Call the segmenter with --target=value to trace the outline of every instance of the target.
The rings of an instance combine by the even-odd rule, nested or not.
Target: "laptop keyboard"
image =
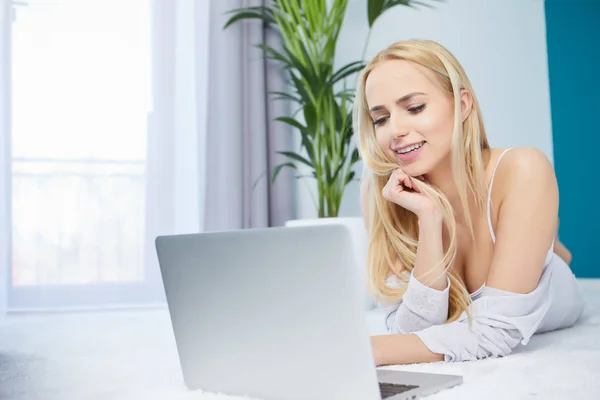
[[[398,394],[408,391],[412,389],[418,388],[418,386],[410,385],[396,384],[379,382],[381,394],[382,399],[386,399]]]

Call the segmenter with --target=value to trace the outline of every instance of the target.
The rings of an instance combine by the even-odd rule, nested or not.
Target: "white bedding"
[[[141,399],[198,400],[237,400],[238,398],[216,394],[186,391],[182,381],[173,338],[166,310],[150,311],[11,316],[0,321],[0,400],[82,400],[86,399],[117,400]],[[430,396],[432,400],[455,399],[600,399],[600,285],[593,281],[584,284],[587,306],[582,319],[575,328],[535,336],[527,347],[519,348],[509,357],[464,363],[446,364],[442,363],[387,367],[393,369],[460,374],[464,376],[465,384]],[[383,328],[380,312],[376,311],[370,315],[373,333],[379,333]]]

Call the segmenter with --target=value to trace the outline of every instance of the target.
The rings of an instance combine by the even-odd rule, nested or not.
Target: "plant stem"
[[[325,198],[323,184],[321,180],[318,180],[318,187],[319,203],[319,207],[318,214],[319,218],[323,218],[325,215],[325,209],[324,196]]]

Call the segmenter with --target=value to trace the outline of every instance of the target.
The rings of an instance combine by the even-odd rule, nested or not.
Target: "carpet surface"
[[[239,397],[188,391],[183,384],[167,310],[121,311],[38,315],[12,315],[0,320],[0,400],[127,400],[131,399],[208,400],[239,400]],[[576,326],[569,329],[535,336],[527,346],[518,347],[509,357],[461,363],[440,363],[384,367],[399,370],[459,374],[464,376],[464,384],[428,397],[434,400],[457,399],[600,399],[600,285],[592,281],[583,285],[587,304],[584,314]],[[373,334],[380,333],[383,326],[380,310],[375,310],[369,316]]]

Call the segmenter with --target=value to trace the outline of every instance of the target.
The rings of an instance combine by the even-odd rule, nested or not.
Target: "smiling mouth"
[[[422,141],[422,142],[403,148],[396,151],[399,154],[407,154],[416,150],[422,147],[425,143],[425,141]]]

